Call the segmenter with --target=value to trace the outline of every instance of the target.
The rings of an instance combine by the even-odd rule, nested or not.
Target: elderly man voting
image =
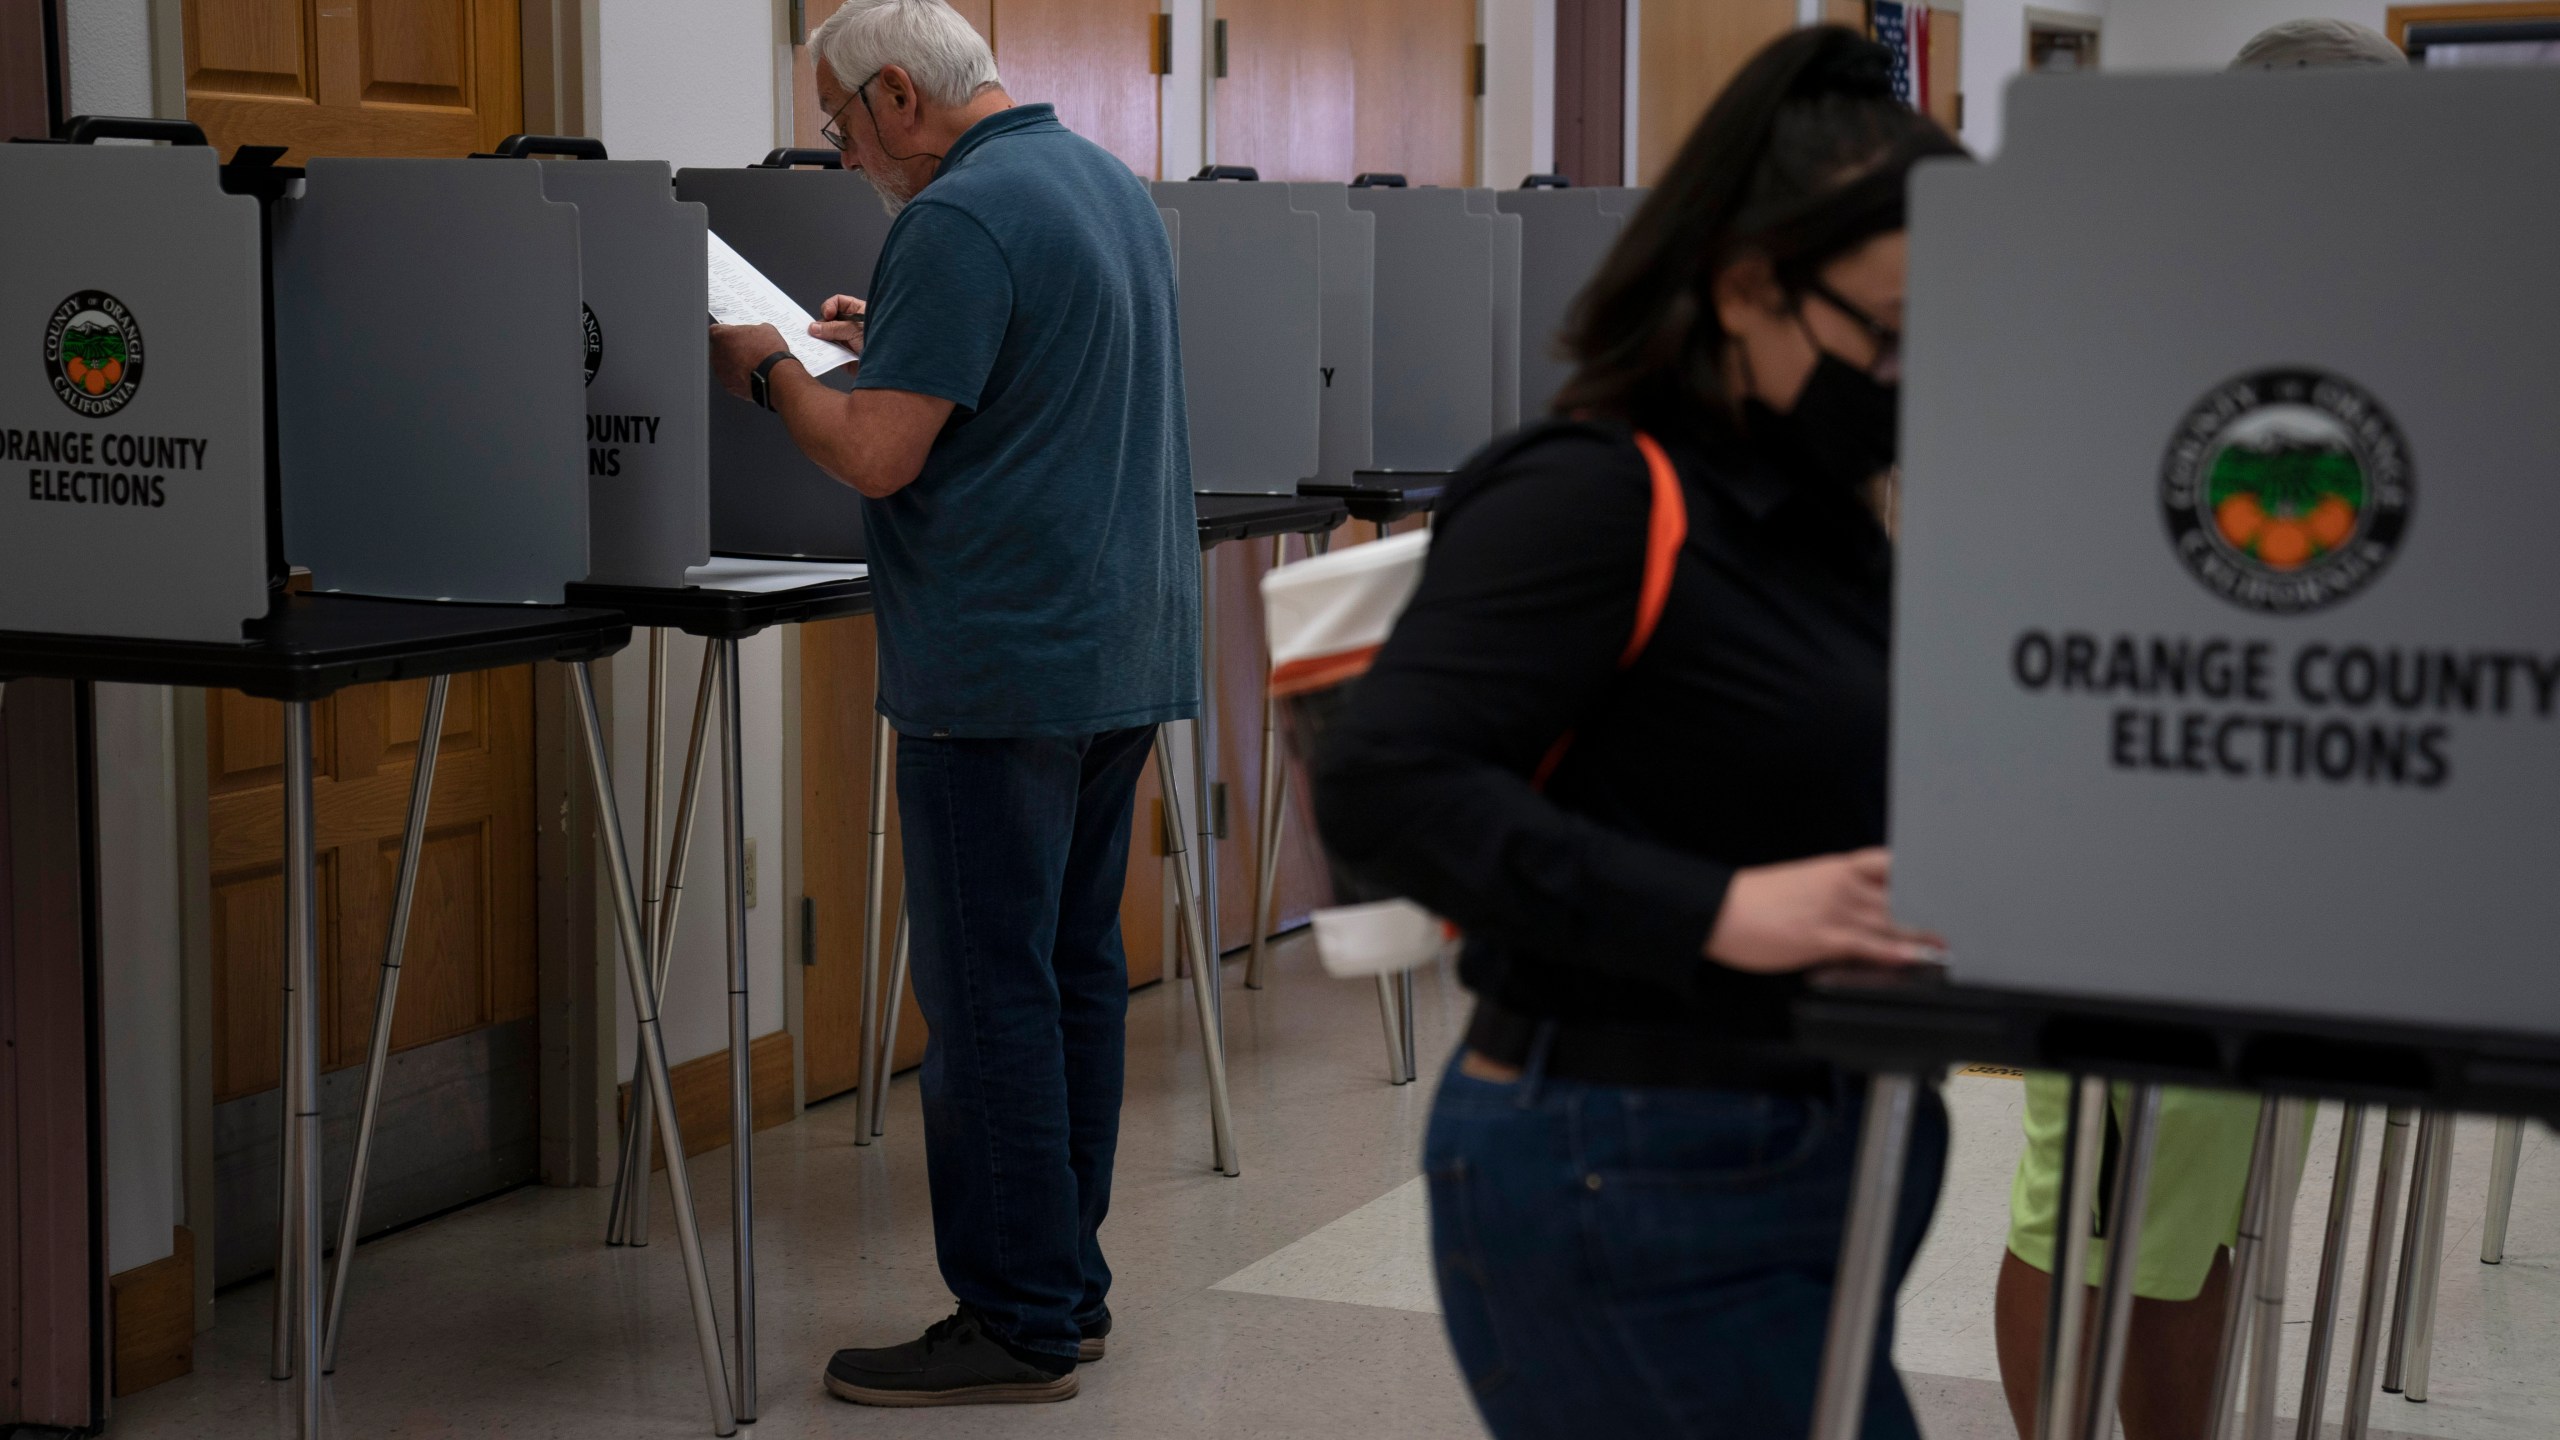
[[[1062,126],[1049,105],[1013,102],[984,40],[942,0],[849,0],[811,35],[829,141],[897,216],[871,278],[870,302],[832,297],[811,331],[862,351],[850,394],[812,379],[772,326],[712,327],[713,372],[731,393],[774,409],[808,457],[862,495],[881,626],[881,712],[894,724],[916,992],[931,1032],[920,1082],[937,1257],[959,1309],[904,1345],[837,1352],[824,1375],[831,1392],[855,1403],[901,1406],[1063,1400],[1076,1394],[1076,1364],[1103,1354],[1110,1275],[1096,1236],[1109,1204],[1122,1086],[1127,980],[1118,920],[1136,785],[1157,724],[1197,712],[1199,567],[1169,242],[1148,190],[1118,159]]]

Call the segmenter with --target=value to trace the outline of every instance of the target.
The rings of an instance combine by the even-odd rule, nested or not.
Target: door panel
[[[487,149],[522,125],[518,0],[182,0],[188,113],[224,153],[243,143],[285,145],[291,164],[319,155],[460,155]]]
[[[1639,184],[1654,185],[1714,97],[1754,52],[1797,24],[1796,0],[1726,0],[1720,4],[1648,5],[1639,8],[1641,71],[1639,107]]]
[[[1152,52],[1158,0],[993,0],[993,17],[996,58],[1009,94],[1020,103],[1052,102],[1066,126],[1114,153],[1144,179],[1159,178],[1160,81],[1153,71]]]
[[[816,962],[803,971],[804,1098],[811,1103],[853,1089],[859,1083],[861,940],[868,881],[867,860],[871,738],[874,712],[874,620],[865,616],[810,624],[801,628],[802,873],[812,933],[807,954]],[[885,891],[892,897],[900,893],[903,873],[893,823]],[[886,948],[894,925],[895,901],[884,906],[882,946]]]
[[[1358,75],[1352,58],[1352,37],[1358,25],[1352,0],[1220,0],[1217,16],[1228,24],[1228,73],[1214,83],[1216,162],[1255,167],[1264,181],[1347,182],[1356,172]]]
[[[1462,186],[1476,183],[1474,65],[1477,19],[1476,0],[1400,0],[1356,7],[1361,26],[1353,42],[1357,119],[1355,170],[1401,171],[1412,185]],[[1500,183],[1516,183],[1516,177],[1497,177]]]

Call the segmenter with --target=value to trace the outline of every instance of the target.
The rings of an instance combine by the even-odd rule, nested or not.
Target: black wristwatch
[[[750,395],[755,404],[770,411],[775,409],[770,384],[770,373],[778,363],[794,358],[791,351],[784,349],[773,352],[756,365],[750,376]]]

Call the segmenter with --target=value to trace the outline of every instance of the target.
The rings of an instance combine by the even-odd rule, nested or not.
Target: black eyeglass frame
[[[848,147],[848,138],[840,127],[845,112],[858,102],[863,104],[868,116],[871,112],[864,91],[869,84],[876,80],[881,72],[877,70],[853,88],[847,101],[829,116],[827,124],[822,126],[820,138],[833,149],[843,153]]]
[[[1898,367],[1903,340],[1902,330],[1878,319],[1856,303],[1847,299],[1817,277],[1807,277],[1802,283],[1802,291],[1822,300],[1847,318],[1867,335],[1877,348],[1877,355],[1869,369],[1874,373]]]

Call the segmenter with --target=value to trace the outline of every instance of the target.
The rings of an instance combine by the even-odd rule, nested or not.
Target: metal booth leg
[[[1861,1430],[1899,1198],[1920,1084],[1919,1076],[1907,1073],[1879,1073],[1870,1078],[1827,1334],[1817,1385],[1811,1440],[1854,1440]]]
[[[2423,1404],[2429,1397],[2434,1322],[2449,1209],[2449,1192],[2456,1133],[2456,1117],[2448,1112],[2442,1118],[2438,1145],[2428,1172],[2428,1225],[2417,1259],[2421,1263],[2417,1278],[2408,1282],[2411,1286],[2410,1325],[2403,1389],[2404,1400]]]
[[[1398,1014],[1402,1068],[1402,1083],[1413,1083],[1418,1077],[1417,1011],[1417,982],[1415,969],[1406,969],[1395,976],[1398,999]]]
[[[876,1137],[883,1133],[886,1090],[894,1068],[896,1045],[902,1014],[904,996],[910,974],[911,950],[910,913],[902,897],[892,950],[891,973],[885,992],[881,1037],[876,1049],[878,1059],[875,1073],[868,1078],[875,1083],[875,1094],[881,1098],[872,1105],[868,1121],[871,1134]]]
[[[377,1001],[352,1162],[330,1283],[322,1355],[327,1371],[336,1370],[348,1275],[360,1232],[375,1127],[386,1074],[408,927],[431,798],[450,677],[437,675],[430,682],[413,775],[413,784],[396,875],[394,903],[381,964]]]
[[[1222,985],[1217,982],[1222,949],[1219,914],[1222,892],[1218,875],[1216,749],[1219,734],[1217,715],[1218,659],[1216,594],[1212,551],[1201,556],[1202,698],[1200,713],[1194,724],[1194,765],[1198,811],[1197,822],[1200,904],[1194,911],[1201,943],[1193,952],[1208,969],[1213,980],[1208,992],[1221,1017],[1223,1013]],[[1168,782],[1164,788],[1169,797],[1173,787]]]
[[[2262,1100],[2247,1178],[2241,1217],[2234,1241],[2226,1281],[2226,1303],[2219,1356],[2212,1395],[2208,1440],[2229,1440],[2238,1433],[2237,1413],[2250,1333],[2248,1318],[2273,1178],[2278,1101],[2271,1097]]]
[[[2434,1221],[2430,1213],[2437,1154],[2448,1140],[2451,1116],[2429,1109],[2419,1114],[2406,1217],[2401,1236],[2398,1288],[2394,1298],[2381,1388],[2387,1393],[2403,1393],[2407,1367],[2416,1299],[2422,1285],[2422,1259]]]
[[[1284,826],[1285,786],[1277,740],[1278,701],[1266,694],[1263,704],[1260,801],[1255,858],[1256,883],[1251,910],[1252,932],[1244,982],[1247,989],[1261,989],[1267,941],[1272,927],[1279,848]],[[1285,563],[1285,536],[1273,537],[1272,567],[1276,569]]]
[[[738,1421],[751,1424],[758,1412],[753,1180],[753,1100],[745,864],[740,642],[732,637],[715,642],[721,653],[722,803],[732,1112],[734,1402]]]
[[[2480,1260],[2485,1264],[2502,1264],[2505,1243],[2518,1171],[2523,1134],[2522,1121],[2510,1117],[2497,1120],[2493,1141],[2491,1173]]]
[[[2310,1108],[2309,1101],[2285,1098],[2278,1105],[2269,1187],[2265,1202],[2263,1236],[2255,1279],[2245,1440],[2273,1440],[2282,1351],[2282,1328],[2291,1250],[2292,1220],[2302,1161],[2302,1138]]]
[[[1234,1141],[1220,1008],[1216,996],[1219,980],[1217,963],[1204,933],[1202,899],[1194,884],[1184,850],[1184,824],[1169,742],[1163,725],[1155,736],[1165,812],[1166,841],[1176,878],[1176,896],[1184,937],[1195,959],[1190,975],[1196,1009],[1202,1030],[1204,1062],[1210,1094],[1214,1167],[1231,1178],[1241,1173]]]
[[[287,914],[287,1062],[281,1101],[291,1118],[286,1160],[285,1229],[289,1242],[280,1260],[277,1287],[279,1378],[299,1379],[298,1433],[302,1440],[316,1440],[321,1431],[323,1398],[320,1165],[321,1129],[318,1053],[317,966],[311,714],[309,701],[290,701],[284,711],[285,887]]]
[[[855,1144],[868,1146],[875,1131],[877,1089],[872,1080],[878,1064],[875,1043],[880,1021],[879,994],[881,955],[881,926],[886,884],[886,832],[894,732],[886,716],[875,714],[872,736],[866,890],[864,912],[859,1004]],[[875,643],[874,686],[877,695],[879,668]]]
[[[2066,1117],[2056,1241],[2050,1274],[2051,1284],[2037,1406],[2035,1440],[2075,1440],[2082,1367],[2085,1278],[2110,1088],[2102,1077],[2078,1076],[2073,1079]]]
[[[2138,1083],[2131,1088],[2123,1158],[2110,1199],[2108,1247],[2100,1289],[2096,1330],[2093,1340],[2082,1437],[2086,1440],[2109,1440],[2114,1435],[2148,1188],[2156,1140],[2160,1099],[2158,1086]]]
[[[597,832],[604,845],[621,957],[636,1013],[645,1080],[661,1117],[659,1140],[666,1163],[674,1218],[717,1435],[733,1435],[736,1424],[672,1093],[665,1047],[631,871],[612,784],[610,764],[597,704],[591,665],[581,661],[572,667],[578,690],[580,718],[597,805]]]
[[[644,776],[641,899],[644,931],[653,941],[658,933],[662,905],[660,855],[662,841],[664,713],[667,656],[664,630],[656,626],[647,628],[647,703]],[[645,1091],[637,1083],[630,1088],[612,1196],[609,1205],[606,1242],[609,1246],[625,1244],[627,1194],[634,1185],[645,1184],[646,1170],[633,1174],[635,1147],[632,1143],[640,1123]]]
[[[661,891],[662,904],[648,933],[654,1002],[663,1006],[698,804],[710,720],[714,709],[721,654],[719,645],[705,644],[671,853]],[[648,1245],[650,1212],[649,1159],[654,1137],[654,1107],[645,1078],[643,1059],[635,1053],[628,1093],[631,1097],[623,1128],[621,1156],[607,1237],[608,1244]]]
[[[2406,1106],[2388,1109],[2376,1181],[2376,1198],[2368,1233],[2367,1262],[2361,1292],[2356,1339],[2353,1347],[2340,1440],[2363,1440],[2368,1431],[2378,1354],[2382,1344],[2393,1230],[2398,1210],[2401,1168],[2408,1145],[2412,1112]]]
[[[1389,1077],[1391,1086],[1405,1084],[1409,1078],[1402,1019],[1402,1007],[1396,977],[1385,973],[1376,976],[1381,1014],[1389,1060]]]
[[[2348,1236],[2361,1153],[2366,1107],[2350,1104],[2342,1106],[2337,1157],[2309,1335],[2297,1433],[2301,1440],[2321,1440],[2329,1370],[2346,1252],[2350,1244]]]

